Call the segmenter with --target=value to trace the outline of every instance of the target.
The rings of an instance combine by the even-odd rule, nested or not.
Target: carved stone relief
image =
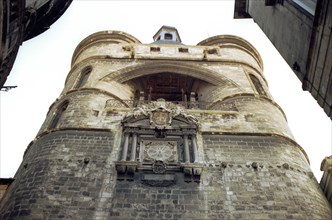
[[[189,121],[193,124],[197,124],[197,119],[191,115],[187,114],[183,106],[174,104],[170,102],[168,102],[163,99],[158,99],[157,101],[153,101],[151,102],[147,105],[142,105],[133,109],[133,111],[128,113],[127,117],[134,117],[136,118],[143,115],[149,118],[150,122],[151,128],[163,129],[167,128],[171,128],[172,121],[175,117],[179,116],[183,117]]]
[[[184,109],[181,107],[163,100],[159,100],[148,105],[143,105],[134,109],[123,119],[123,138],[121,147],[122,149],[120,160],[116,162],[116,167],[118,174],[118,180],[128,180],[130,181],[139,179],[142,183],[152,186],[162,186],[175,184],[179,173],[184,173],[184,181],[189,182],[194,181],[199,183],[203,165],[198,162],[196,133],[197,131],[197,120],[192,116],[186,113]]]
[[[144,140],[142,143],[141,149],[143,152],[141,161],[146,162],[159,161],[168,162],[166,163],[172,162],[174,162],[173,163],[178,161],[177,146],[177,142],[175,141],[159,141]]]

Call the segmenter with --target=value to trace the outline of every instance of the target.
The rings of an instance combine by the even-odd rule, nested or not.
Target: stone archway
[[[193,102],[198,101],[199,96],[201,98],[199,101],[210,102],[215,100],[208,100],[211,96],[211,92],[222,89],[241,90],[241,88],[234,82],[217,71],[213,71],[200,65],[173,61],[159,61],[151,60],[144,63],[133,66],[126,67],[112,73],[104,77],[103,80],[108,81],[112,81],[121,84],[126,84],[130,86],[135,94],[133,94],[135,100],[149,100],[147,101],[155,100],[162,98],[168,101],[183,102]]]

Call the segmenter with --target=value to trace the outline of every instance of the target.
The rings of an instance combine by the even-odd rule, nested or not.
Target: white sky
[[[262,56],[264,64],[264,73],[269,84],[270,91],[275,100],[283,109],[288,119],[289,126],[296,140],[305,150],[309,157],[312,169],[319,182],[322,174],[319,169],[322,159],[326,156],[331,155],[331,134],[332,126],[331,121],[308,92],[302,91],[300,82],[272,45],[258,26],[251,19],[239,20],[233,20],[234,0],[203,1],[117,1],[75,0],[62,17],[46,32],[24,43],[21,47],[6,85],[17,85],[18,87],[8,92],[0,92],[0,103],[1,107],[0,118],[1,123],[0,132],[0,178],[13,177],[21,162],[24,151],[28,145],[35,137],[45,118],[49,107],[62,91],[66,76],[70,69],[71,56],[79,42],[92,33],[104,30],[118,30],[126,32],[136,37],[143,43],[152,43],[152,37],[162,25],[176,26],[184,44],[193,45],[211,36],[223,34],[231,34],[240,36],[253,44]]]

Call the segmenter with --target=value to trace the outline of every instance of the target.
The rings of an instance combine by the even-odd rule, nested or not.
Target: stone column
[[[188,144],[188,135],[186,134],[183,136],[184,140],[184,158],[186,163],[189,163],[190,161],[189,145]]]
[[[122,154],[121,161],[126,161],[128,149],[129,135],[129,133],[125,133],[124,136],[124,141],[123,150]]]
[[[135,133],[133,133],[132,137],[132,141],[131,154],[130,161],[135,161],[136,155],[137,139],[137,134]]]
[[[197,154],[197,146],[196,135],[192,135],[192,142],[193,154],[193,158],[194,162],[193,160],[194,163],[197,162],[198,157]]]

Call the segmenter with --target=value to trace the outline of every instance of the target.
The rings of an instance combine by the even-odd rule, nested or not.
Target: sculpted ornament
[[[152,165],[152,170],[154,173],[161,174],[166,172],[166,164],[162,161],[159,160],[155,161]]]
[[[123,132],[122,150],[120,159],[115,163],[118,176],[117,180],[140,181],[145,185],[154,186],[169,186],[174,184],[178,181],[191,182],[200,182],[203,165],[197,160],[198,156],[196,134],[198,126],[198,120],[193,116],[188,114],[184,107],[180,104],[175,104],[159,98],[157,101],[150,101],[140,105],[127,113],[126,117],[122,120]],[[182,173],[182,175],[177,174]]]
[[[145,105],[144,104],[138,107],[134,108],[133,112],[132,112],[128,114],[136,118],[142,115],[149,117],[151,127],[157,128],[158,129],[162,129],[169,128],[171,125],[173,119],[177,116],[181,116],[194,123],[197,124],[197,119],[191,115],[187,114],[185,110],[182,106],[174,104],[163,99],[159,99],[156,101],[151,101],[149,104]]]
[[[142,142],[142,156],[141,160],[145,162],[158,161],[173,162],[177,162],[178,155],[177,152],[177,142],[175,141],[151,140],[145,140],[143,141]]]

